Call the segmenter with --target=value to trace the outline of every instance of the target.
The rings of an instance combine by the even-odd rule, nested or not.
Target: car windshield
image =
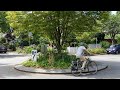
[[[2,46],[0,45],[0,47],[4,47]]]
[[[118,47],[117,46],[117,45],[111,45],[110,48]]]
[[[5,47],[2,45],[0,45],[0,48]]]

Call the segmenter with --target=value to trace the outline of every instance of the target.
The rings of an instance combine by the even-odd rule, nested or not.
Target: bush
[[[106,50],[103,48],[97,48],[93,49],[88,49],[89,52],[93,54],[102,54],[106,53]]]
[[[29,60],[22,63],[22,64],[27,67],[35,67],[37,63],[31,60]]]
[[[7,47],[13,51],[16,51],[16,46],[14,45],[10,45]]]
[[[26,46],[22,48],[17,48],[17,52],[19,53],[23,53],[27,54],[31,53],[31,51],[35,48],[31,46]]]
[[[101,46],[106,49],[107,48],[110,46],[110,43],[105,41],[101,41],[103,42],[100,42]]]
[[[40,52],[41,52],[41,45],[39,44],[36,48],[37,51]]]
[[[85,46],[87,49],[88,45],[86,43],[82,42],[80,42],[78,46]]]
[[[75,60],[76,57],[73,55],[72,56],[68,55],[66,54],[68,53],[63,53],[60,55],[61,54],[56,54],[52,53],[49,57],[49,53],[45,54],[40,54],[38,60],[37,58],[37,62],[31,61],[33,60],[28,60],[27,62],[21,63],[25,66],[30,67],[34,67],[39,68],[37,67],[48,68],[61,68],[61,69],[70,67],[72,59],[73,60]]]
[[[28,40],[25,40],[21,41],[19,46],[29,46],[29,41]]]
[[[4,38],[0,38],[0,44],[6,43],[6,39]]]
[[[90,41],[91,44],[95,44],[96,43],[96,39],[94,38],[93,37]]]
[[[34,48],[30,46],[25,46],[27,47],[24,47],[25,52],[27,53],[31,53],[31,52]]]
[[[117,39],[117,43],[120,43],[120,35],[116,37]]]

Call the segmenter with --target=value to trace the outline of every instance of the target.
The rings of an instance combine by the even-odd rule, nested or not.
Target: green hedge
[[[89,52],[93,54],[105,54],[106,52],[107,51],[103,48],[97,48],[93,49],[88,49]]]
[[[109,42],[103,41],[99,43],[101,44],[101,46],[106,49],[107,48],[109,48],[111,44]]]
[[[22,48],[17,48],[17,52],[19,53],[23,53],[27,54],[31,53],[31,52],[34,48],[30,46],[25,46],[25,47],[21,49]]]

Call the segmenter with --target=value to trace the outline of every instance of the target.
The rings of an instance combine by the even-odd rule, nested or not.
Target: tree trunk
[[[61,33],[60,23],[60,19],[59,21],[60,16],[60,12],[58,10],[57,17],[58,17],[56,30],[56,43],[57,49],[59,54],[61,54],[62,46],[62,40],[61,36],[63,35],[61,35],[62,31]]]
[[[110,35],[112,40],[112,45],[114,45],[115,37],[116,34],[115,33],[111,33]]]
[[[62,45],[57,45],[57,49],[59,54],[61,54],[62,47],[60,46]]]
[[[58,26],[57,30],[58,28],[57,34],[58,32],[57,37],[57,39],[56,40],[58,53],[61,54],[61,48],[62,50],[61,41],[61,37],[60,28]]]
[[[112,45],[114,45],[114,39],[112,39]]]

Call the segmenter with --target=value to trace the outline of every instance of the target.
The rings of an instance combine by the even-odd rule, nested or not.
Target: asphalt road
[[[97,61],[107,64],[108,64],[108,68],[102,71],[99,71],[97,74],[93,75],[81,76],[77,77],[73,76],[70,74],[41,74],[29,73],[18,71],[14,69],[14,65],[18,64],[26,60],[31,57],[28,55],[29,56],[23,55],[19,55],[15,53],[9,53],[5,54],[0,54],[0,79],[120,79],[120,55],[103,55],[95,56],[91,56],[91,59]]]

